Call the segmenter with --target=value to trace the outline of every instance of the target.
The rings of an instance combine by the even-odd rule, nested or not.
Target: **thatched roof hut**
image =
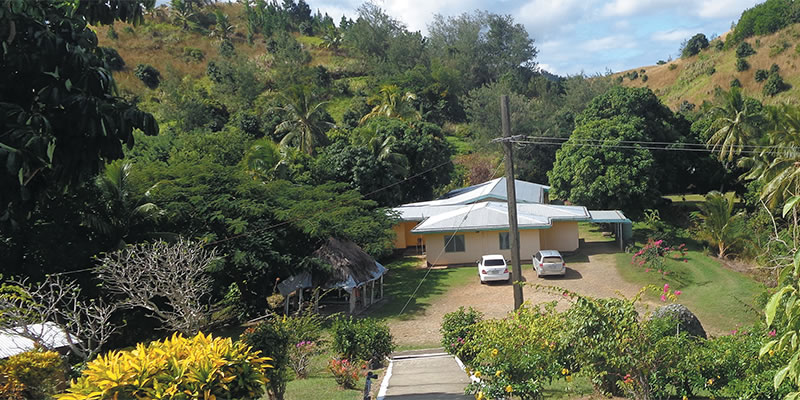
[[[341,289],[349,293],[350,312],[353,312],[356,305],[356,300],[360,298],[364,308],[373,302],[376,295],[375,282],[380,281],[379,296],[383,298],[383,275],[387,272],[386,268],[365,252],[356,244],[350,241],[337,239],[331,237],[318,249],[312,255],[330,266],[331,270],[325,275],[313,276],[308,272],[304,272],[286,279],[279,284],[278,288],[282,295],[289,296],[296,291],[300,290],[300,299],[302,299],[302,289],[306,289],[316,287],[324,289]],[[288,296],[287,298],[287,314],[288,312]],[[368,290],[369,296],[365,295]]]
[[[348,290],[379,278],[386,272],[385,268],[353,242],[341,240],[334,238],[329,238],[325,244],[315,251],[313,255],[331,266],[330,276],[323,282],[313,282],[324,288],[341,288]]]

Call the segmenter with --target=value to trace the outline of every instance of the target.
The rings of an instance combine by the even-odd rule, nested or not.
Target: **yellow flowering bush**
[[[58,353],[37,348],[33,350],[12,356],[5,360],[0,361],[0,399],[21,400],[27,400],[50,399],[51,395],[60,390],[66,385],[65,370],[61,357]]]
[[[524,307],[511,314],[506,319],[481,321],[472,326],[473,331],[464,344],[462,352],[475,355],[468,363],[473,376],[480,379],[467,387],[467,392],[481,398],[492,399],[508,398],[511,393],[515,398],[528,399],[541,398],[544,385],[561,376],[560,372],[565,368],[565,361],[570,358],[568,354],[569,348],[560,344],[559,332],[563,322],[560,314],[554,311],[554,304],[549,304],[545,308],[535,307]]]
[[[167,339],[139,345],[132,351],[112,351],[89,362],[81,377],[72,383],[66,393],[55,397],[60,400],[131,399],[162,399],[177,400],[200,399],[205,400],[228,399],[259,399],[263,393],[263,385],[267,382],[265,371],[270,367],[269,360],[242,342],[234,342],[229,338],[215,338],[200,333],[190,339],[177,334]]]

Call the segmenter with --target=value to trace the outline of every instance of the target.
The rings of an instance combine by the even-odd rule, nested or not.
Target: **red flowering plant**
[[[632,258],[632,264],[636,265],[645,269],[645,272],[656,271],[664,276],[668,275],[671,272],[666,261],[669,258],[680,261],[687,262],[686,256],[687,250],[685,244],[680,244],[679,246],[671,247],[666,244],[664,240],[654,240],[651,238]]]
[[[328,369],[334,376],[337,383],[345,389],[354,389],[356,386],[363,371],[365,371],[367,366],[366,363],[362,363],[352,362],[345,358],[342,359],[334,358],[329,361]]]

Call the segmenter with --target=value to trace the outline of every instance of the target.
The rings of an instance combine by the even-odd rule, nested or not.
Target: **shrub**
[[[333,350],[339,353],[345,358],[352,360],[361,360],[368,361],[373,367],[382,363],[385,357],[389,355],[394,349],[393,339],[387,325],[370,318],[355,320],[350,317],[337,319],[333,324],[331,330],[333,338]]]
[[[39,400],[50,399],[52,395],[59,392],[67,382],[64,365],[61,357],[58,353],[36,349],[12,356],[0,362],[0,398],[12,400]]]
[[[771,73],[768,78],[762,89],[763,94],[766,96],[773,96],[790,88],[790,86],[784,82],[781,76],[777,73]]]
[[[715,46],[714,44],[715,49],[719,51],[724,49],[725,44],[722,40],[718,40],[717,42],[716,40]]]
[[[647,82],[648,78],[649,77],[645,74],[646,75],[642,75],[641,80],[642,78],[642,82]]]
[[[669,70],[671,71],[676,69],[677,67],[677,65],[675,64],[669,64],[668,69]]]
[[[575,364],[571,356],[574,347],[567,345],[562,336],[564,321],[561,315],[555,312],[555,303],[551,303],[543,307],[521,308],[509,314],[507,318],[481,321],[474,326],[475,334],[464,344],[475,357],[467,363],[469,370],[479,381],[471,383],[467,388],[467,392],[475,394],[477,398],[497,399],[512,396],[524,399],[537,399],[542,397],[544,385],[555,379],[562,378],[570,381]]]
[[[457,310],[444,315],[440,329],[440,332],[442,336],[441,345],[448,353],[459,356],[463,360],[468,360],[472,357],[465,354],[461,354],[461,350],[465,342],[471,339],[472,333],[473,325],[483,320],[483,314],[471,307],[465,310],[463,306]]]
[[[657,65],[662,65],[666,64],[666,61],[662,60],[658,60],[657,63]]]
[[[328,369],[334,376],[337,383],[345,389],[354,389],[359,380],[360,375],[362,370],[366,369],[366,363],[360,363],[352,362],[347,359],[338,359],[334,358],[329,361]]]
[[[643,248],[638,251],[632,258],[632,264],[645,268],[645,272],[656,271],[667,276],[669,272],[666,261],[668,258],[677,259],[671,255],[675,252],[680,253],[679,259],[686,261],[685,257],[686,251],[685,243],[675,247],[670,247],[663,239],[655,240],[650,238]]]
[[[267,392],[270,398],[274,400],[279,400],[283,399],[286,387],[286,384],[289,379],[288,373],[289,359],[288,350],[291,343],[290,337],[291,333],[281,319],[275,317],[247,329],[241,336],[241,340],[271,359],[272,368],[266,371],[266,377],[270,380],[267,384]]]
[[[97,393],[106,394],[102,398],[126,398],[175,399],[182,398],[259,399],[263,393],[263,385],[266,381],[265,374],[269,367],[268,360],[242,342],[234,342],[229,338],[212,338],[201,333],[191,338],[185,338],[177,334],[163,341],[157,341],[146,344],[139,344],[132,351],[112,351],[88,363],[82,375],[72,383],[66,394],[55,396],[60,400],[82,400],[90,398],[100,398]]]
[[[124,69],[125,63],[123,59],[119,54],[116,49],[108,47],[99,47],[102,54],[102,58],[106,65],[109,70],[114,71],[119,71]]]
[[[283,321],[290,335],[290,339],[292,343],[298,343],[303,341],[321,344],[322,340],[324,318],[309,308],[303,312],[286,318]]]
[[[133,35],[135,34],[135,31],[132,26],[131,26],[128,25],[123,28],[123,32]]]
[[[188,62],[199,62],[203,60],[205,56],[203,51],[197,48],[189,47],[184,47],[183,52],[183,58]]]
[[[754,54],[756,54],[756,52],[748,42],[743,42],[739,44],[739,45],[736,49],[735,53],[738,58],[744,58]]]
[[[776,56],[780,54],[790,47],[790,43],[785,40],[780,41],[780,42],[770,46],[769,56],[772,57]]]
[[[302,341],[290,346],[288,355],[289,365],[295,373],[298,379],[305,379],[310,372],[311,362],[314,357],[322,353],[322,348],[317,343],[310,341]]]
[[[768,78],[769,74],[770,73],[766,70],[760,69],[755,72],[754,77],[755,81],[760,83],[764,81]]]
[[[693,56],[697,54],[702,50],[708,47],[709,42],[705,35],[701,33],[698,33],[688,40],[683,48],[681,52],[681,57],[689,57]]]
[[[616,82],[618,83],[622,83],[624,79],[624,76],[620,75],[616,77]]]
[[[737,78],[735,78],[731,81],[730,86],[732,88],[741,88],[742,86],[740,80]]]
[[[153,89],[157,88],[160,83],[160,73],[157,69],[150,65],[144,64],[138,64],[134,71],[135,76],[143,82],[148,88]]]
[[[770,68],[769,72],[773,74],[777,74],[779,72],[780,68],[777,64],[773,63]]]
[[[219,51],[220,56],[227,58],[232,58],[235,54],[235,49],[234,45],[230,39],[225,38],[220,42],[218,51]]]
[[[750,66],[748,62],[743,58],[737,58],[736,63],[736,70],[740,72],[748,70]]]

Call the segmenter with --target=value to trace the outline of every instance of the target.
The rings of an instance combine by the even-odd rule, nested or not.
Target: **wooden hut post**
[[[371,282],[370,295],[370,304],[373,304],[375,301],[375,280],[372,280]]]
[[[380,280],[380,298],[383,299],[384,295],[384,277],[385,276],[381,275]]]
[[[352,315],[356,307],[356,288],[353,288],[350,293],[349,298],[349,313]]]
[[[298,310],[298,311],[302,311],[303,301],[303,293],[304,289],[300,287],[299,291]]]
[[[292,294],[290,293],[286,296],[285,300],[284,309],[284,315],[288,315],[289,313],[289,306],[290,298]]]

